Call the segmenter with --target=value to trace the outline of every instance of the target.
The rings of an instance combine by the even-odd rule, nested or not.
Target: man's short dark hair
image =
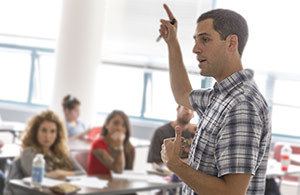
[[[248,36],[248,28],[246,20],[239,14],[231,10],[225,9],[216,9],[204,13],[197,19],[197,23],[207,19],[213,19],[213,24],[214,30],[216,30],[220,35],[222,40],[226,39],[228,35],[232,35],[233,34],[238,36],[238,50],[240,55],[242,56],[243,51],[247,42]]]

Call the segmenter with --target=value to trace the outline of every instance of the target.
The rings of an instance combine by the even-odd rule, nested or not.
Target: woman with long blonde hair
[[[47,110],[35,116],[28,122],[27,127],[22,138],[22,146],[23,150],[20,156],[21,168],[26,177],[31,175],[31,169],[32,161],[36,154],[39,153],[43,154],[46,164],[45,169],[47,177],[62,179],[67,176],[71,176],[75,174],[84,173],[78,164],[70,157],[67,145],[66,130],[61,120],[53,111]]]

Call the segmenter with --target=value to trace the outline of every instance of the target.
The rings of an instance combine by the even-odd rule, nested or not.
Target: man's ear
[[[228,48],[230,52],[238,51],[238,36],[234,34],[227,36],[226,40],[228,44]]]

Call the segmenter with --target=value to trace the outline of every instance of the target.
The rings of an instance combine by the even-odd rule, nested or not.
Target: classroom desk
[[[181,187],[183,183],[177,182],[178,183],[169,182],[149,181],[148,176],[151,177],[145,173],[139,173],[135,173],[131,171],[127,171],[122,174],[123,176],[119,178],[106,178],[100,177],[109,181],[106,187],[100,189],[98,188],[81,187],[81,190],[77,192],[77,194],[88,195],[95,195],[99,194],[103,195],[122,194],[126,194],[138,192],[143,191],[157,190],[162,190],[165,195],[168,189],[177,189]],[[10,183],[14,189],[17,189],[27,194],[36,195],[46,195],[53,194],[49,189],[43,188],[39,191],[30,187],[31,186],[27,184],[20,180],[11,180]],[[137,174],[135,179],[131,178],[135,175],[133,174]],[[130,175],[126,178],[126,174]],[[142,174],[145,178],[144,180],[141,174]]]
[[[4,145],[0,150],[0,160],[5,159],[13,158],[20,155],[21,147],[17,144],[4,144]]]
[[[0,132],[8,132],[12,134],[13,136],[13,142],[15,142],[17,137],[19,137],[21,133],[25,130],[25,124],[20,122],[10,121],[1,121],[0,126]]]
[[[3,171],[5,171],[6,164],[8,159],[12,159],[20,155],[21,147],[19,145],[15,144],[4,144],[0,151],[0,169]]]

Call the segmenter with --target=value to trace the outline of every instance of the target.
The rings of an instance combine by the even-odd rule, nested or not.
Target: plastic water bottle
[[[43,154],[36,154],[34,160],[33,158],[32,167],[32,175],[31,182],[32,186],[37,188],[41,188],[43,179],[44,177],[45,166],[45,162]]]
[[[291,149],[290,145],[286,144],[281,148],[281,155],[280,153],[281,163],[281,170],[283,171],[287,171],[290,164],[290,158],[292,151],[292,147]]]

